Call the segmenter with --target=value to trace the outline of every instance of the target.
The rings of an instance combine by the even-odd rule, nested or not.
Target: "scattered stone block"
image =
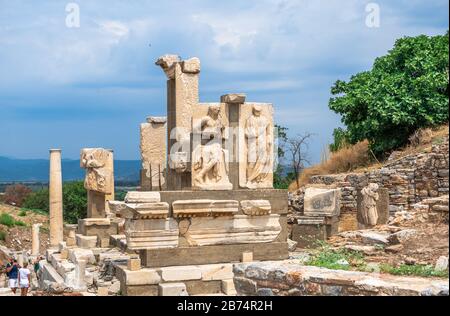
[[[125,203],[148,203],[161,202],[161,197],[159,192],[151,192],[129,191],[125,197]]]
[[[162,296],[187,296],[188,294],[186,289],[186,285],[183,283],[162,283],[164,284],[159,284],[159,295]]]
[[[230,94],[222,95],[221,98],[221,102],[224,103],[241,104],[245,103],[246,98],[246,94],[241,93],[237,93],[235,94]]]
[[[326,189],[310,187],[305,190],[304,201],[304,216],[338,216],[340,213],[340,207],[341,189]]]
[[[226,280],[222,280],[222,292],[227,295],[231,296],[235,296],[237,294],[233,280],[234,279],[228,279]]]
[[[78,234],[76,236],[76,243],[78,247],[83,248],[95,248],[97,245],[97,236],[85,236]]]
[[[134,286],[141,285],[155,285],[160,283],[162,279],[160,275],[157,270],[153,269],[143,269],[135,271],[131,271],[127,269],[123,269],[124,274],[125,280],[124,279],[126,285]]]
[[[288,250],[291,252],[295,251],[297,246],[298,242],[294,241],[290,239],[287,240],[288,244]]]
[[[195,266],[179,266],[177,267],[168,267],[160,268],[159,270],[161,274],[162,280],[166,282],[176,281],[199,280],[202,278],[202,272],[200,268]]]
[[[61,259],[68,259],[68,250],[66,247],[64,250],[63,248],[60,252],[60,255]]]
[[[199,266],[200,270],[201,270],[202,280],[207,281],[218,280],[229,279],[233,278],[232,264],[213,264],[211,265],[205,265]]]
[[[127,269],[131,271],[136,271],[141,269],[141,262],[140,258],[130,258],[127,263]]]
[[[73,249],[69,249],[69,260],[76,264],[79,260],[85,260],[89,263],[92,264],[96,262],[94,254],[91,249],[75,248],[71,248]]]
[[[110,239],[108,238],[101,238],[99,237],[97,238],[98,242],[98,247],[103,248],[108,248],[110,245]]]
[[[108,287],[98,287],[97,292],[97,296],[108,296],[109,292],[109,291]]]
[[[405,242],[409,239],[417,235],[417,230],[413,229],[405,229],[390,235],[388,238],[389,242],[390,242],[393,244],[400,244]]]
[[[253,252],[243,252],[242,255],[242,260],[240,260],[244,263],[248,262],[252,262],[253,260]]]
[[[435,270],[438,271],[447,271],[449,267],[449,258],[445,256],[441,256],[437,261],[435,266]]]
[[[382,234],[377,232],[369,231],[362,231],[361,234],[362,241],[364,244],[368,244],[372,245],[377,244],[385,245],[389,244],[388,238],[388,234]]]

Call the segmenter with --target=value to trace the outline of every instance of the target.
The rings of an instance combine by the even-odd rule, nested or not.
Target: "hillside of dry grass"
[[[299,187],[306,185],[312,176],[356,172],[362,172],[380,168],[385,161],[378,161],[370,150],[368,141],[363,141],[353,145],[351,145],[331,154],[330,158],[325,162],[306,168],[299,177]],[[423,152],[431,152],[432,145],[442,143],[443,139],[449,135],[449,125],[448,124],[432,129],[428,128],[419,130],[410,137],[410,143],[406,146],[395,152],[395,158],[399,159],[408,155]],[[289,187],[289,191],[294,191],[299,189],[295,180]]]

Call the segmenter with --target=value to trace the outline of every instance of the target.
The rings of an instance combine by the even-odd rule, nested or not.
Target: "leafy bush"
[[[0,240],[5,241],[6,237],[6,232],[2,231],[0,231]]]
[[[17,206],[21,206],[23,202],[26,198],[32,191],[31,189],[25,186],[20,184],[15,184],[17,185],[11,185],[6,187],[5,192],[4,201],[5,203]]]
[[[435,270],[433,266],[427,265],[409,265],[403,264],[396,267],[386,264],[382,264],[379,269],[383,272],[388,273],[395,275],[419,276],[426,277],[448,277],[448,271],[439,271]]]
[[[64,220],[70,223],[77,223],[79,219],[87,217],[87,192],[84,186],[84,181],[78,181],[76,182],[68,182],[64,183],[63,188],[63,198],[64,216]]]
[[[16,221],[11,215],[6,213],[2,213],[0,216],[0,224],[4,225],[8,227],[21,226],[26,226],[26,223],[25,223],[21,221]]]
[[[446,35],[430,37],[423,35],[415,37],[407,37],[397,40],[393,49],[386,55],[375,60],[372,70],[356,74],[347,82],[339,80],[333,85],[331,92],[334,97],[330,99],[329,108],[342,116],[342,121],[346,127],[346,131],[340,130],[335,131],[335,144],[338,148],[343,135],[352,145],[365,139],[369,140],[371,148],[378,157],[407,143],[409,138],[417,129],[436,126],[448,122],[449,118],[448,106],[449,102],[448,92],[449,82],[449,36],[448,31]]]
[[[27,226],[26,223],[25,223],[22,221],[16,221],[14,222],[15,226],[20,226],[24,227]]]
[[[27,211],[25,210],[21,210],[18,215],[18,216],[23,217],[27,215]]]
[[[15,221],[13,217],[10,215],[6,213],[2,213],[0,216],[0,224],[4,225],[8,227],[13,227],[15,225]]]
[[[77,223],[78,219],[87,217],[87,193],[83,181],[77,181],[75,182],[65,182],[63,185],[63,196],[64,220],[69,223]],[[49,213],[49,193],[48,189],[42,189],[31,194],[24,202],[23,207],[32,210],[39,210]]]
[[[44,211],[48,213],[49,209],[49,190],[47,189],[42,189],[37,191],[30,194],[24,201],[22,207],[28,209],[33,209],[40,210]]]
[[[319,248],[316,253],[312,254],[308,261],[305,263],[308,265],[326,268],[330,269],[345,270],[349,270],[352,266],[361,267],[365,265],[364,261],[364,257],[361,253],[344,249],[331,249],[329,245],[324,242],[317,241]]]
[[[348,135],[347,131],[341,128],[335,128],[333,132],[333,138],[334,140],[333,144],[330,144],[330,150],[331,152],[335,152],[339,151],[339,150],[349,146]]]

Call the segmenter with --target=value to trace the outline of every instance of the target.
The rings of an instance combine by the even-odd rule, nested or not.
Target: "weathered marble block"
[[[159,192],[146,192],[134,191],[130,191],[126,194],[125,199],[125,203],[150,203],[159,202],[161,201],[161,197]]]
[[[180,226],[184,226],[182,230],[180,227],[180,235],[185,238],[189,246],[225,245],[234,244],[268,243],[274,241],[281,232],[280,215],[253,216],[241,215],[233,215],[235,216],[213,217],[194,217],[190,219],[189,223],[180,222]]]
[[[169,204],[165,202],[141,203],[127,203],[115,201],[109,203],[111,211],[118,216],[122,218],[133,219],[156,219],[167,218],[169,213]]]
[[[256,216],[267,215],[271,213],[271,206],[269,201],[267,200],[244,200],[240,202],[241,206],[241,208],[244,214],[250,216]]]
[[[172,204],[173,212],[173,216],[177,218],[197,217],[218,216],[230,216],[239,212],[239,202],[232,200],[204,200],[184,200],[174,201]]]
[[[341,193],[340,189],[330,189],[314,188],[310,187],[305,190],[304,201],[304,216],[338,216],[340,213],[340,201]]]
[[[174,248],[178,246],[179,233],[178,224],[173,218],[169,218],[165,219],[127,219],[125,223],[125,231],[127,244],[127,248],[131,250],[137,250],[161,248]]]

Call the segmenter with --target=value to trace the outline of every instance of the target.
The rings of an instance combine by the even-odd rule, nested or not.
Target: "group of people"
[[[31,281],[31,272],[28,267],[29,263],[27,262],[24,263],[23,266],[20,266],[17,260],[18,259],[10,258],[10,260],[6,266],[6,274],[8,278],[8,283],[9,287],[15,295],[19,287],[22,296],[27,296],[30,287]],[[35,266],[35,272],[37,272]],[[38,265],[38,259],[37,262]]]

